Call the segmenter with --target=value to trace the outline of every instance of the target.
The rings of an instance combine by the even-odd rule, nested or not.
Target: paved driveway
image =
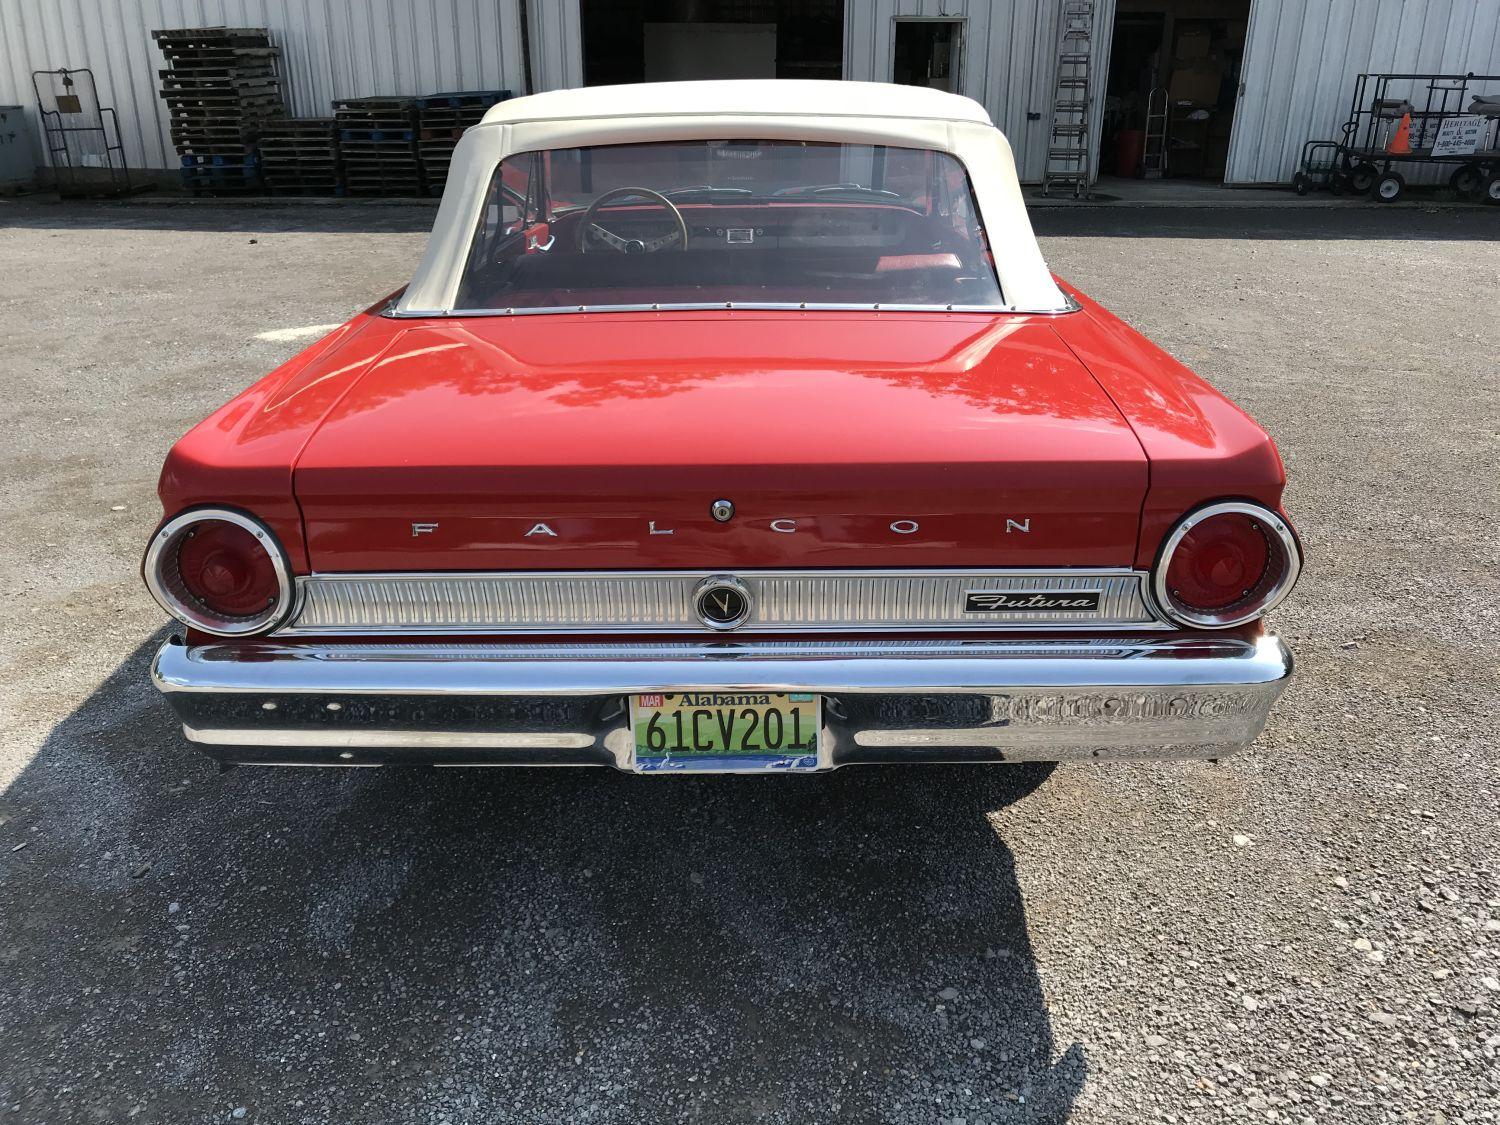
[[[602,772],[216,771],[184,746],[146,681],[147,657],[165,630],[136,575],[162,452],[188,424],[298,348],[282,330],[337,321],[402,282],[420,251],[429,210],[373,207],[240,208],[5,204],[0,212],[0,467],[5,483],[0,702],[0,1121],[709,1122],[1486,1122],[1500,1113],[1500,832],[1496,826],[1497,644],[1500,621],[1500,212],[1052,210],[1037,217],[1053,265],[1227,390],[1278,437],[1294,482],[1288,497],[1312,561],[1277,625],[1296,650],[1300,672],[1254,752],[1222,764],[853,770],[816,778],[643,780]]]

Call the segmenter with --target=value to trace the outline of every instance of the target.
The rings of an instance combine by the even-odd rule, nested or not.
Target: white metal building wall
[[[539,92],[557,89],[577,88],[584,85],[582,19],[579,0],[530,0],[528,32],[531,49],[534,89]]]
[[[158,94],[157,71],[166,65],[150,34],[153,29],[220,26],[268,27],[282,50],[283,84],[290,112],[298,116],[329,116],[332,99],[371,95],[418,94],[442,90],[507,88],[523,93],[519,0],[205,0],[0,0],[0,102],[28,106],[34,135],[40,136],[30,75],[35,69],[92,68],[102,103],[116,108],[128,161],[132,167],[171,168],[178,164],[170,141],[165,107]]]
[[[1287,182],[1297,168],[1303,143],[1310,139],[1337,139],[1348,115],[1354,82],[1358,73],[1500,73],[1500,0],[1252,0],[1242,80],[1228,162],[1228,183]],[[1445,181],[1447,169],[1411,165],[1408,179],[1416,183]],[[1392,95],[1411,97],[1411,92],[1392,87]],[[1500,93],[1493,84],[1483,92]]]
[[[980,102],[1011,141],[1023,179],[1040,179],[1045,159],[1046,118],[1051,106],[1050,84],[1055,64],[1049,44],[1055,34],[1057,4],[1051,0],[1018,3],[993,0],[845,0],[844,76],[851,80],[890,81],[893,74],[895,21],[899,18],[947,18],[964,20],[959,92]],[[1041,114],[1040,120],[1028,121],[1028,112]]]
[[[1237,110],[1226,177],[1229,183],[1288,182],[1308,138],[1336,138],[1347,115],[1355,77],[1362,72],[1411,72],[1500,73],[1500,0],[1252,0],[1241,96]],[[845,77],[881,81],[890,80],[895,18],[949,18],[965,20],[961,92],[980,101],[1012,142],[1022,180],[1036,182],[1043,174],[1057,50],[1059,0],[845,0]],[[1096,0],[1093,137],[1098,144],[1115,0]],[[1446,177],[1446,169],[1411,167],[1409,180],[1435,182]]]
[[[33,106],[30,72],[64,66],[93,68],[103,102],[117,108],[128,159],[134,167],[175,167],[156,73],[164,64],[149,34],[155,28],[225,25],[269,27],[281,45],[289,111],[301,116],[326,116],[333,98],[457,88],[505,88],[524,93],[519,0],[0,0],[0,102]],[[1500,72],[1500,0],[1253,0],[1241,95],[1229,156],[1230,183],[1285,182],[1294,170],[1305,139],[1337,137],[1358,72],[1426,70]],[[1036,181],[1043,175],[1060,0],[846,0],[844,65],[850,79],[890,79],[896,17],[963,19],[962,92],[980,101],[1012,141],[1023,180]],[[530,29],[535,88],[548,89],[582,84],[582,41],[578,0],[530,0]],[[1095,102],[1100,105],[1114,1],[1099,0]]]
[[[1061,0],[845,0],[844,76],[850,80],[889,81],[892,76],[895,18],[950,18],[964,21],[960,92],[981,102],[1010,139],[1024,180],[1040,180],[1043,172],[1055,66],[1057,23]],[[532,0],[529,29],[535,89],[542,90],[582,85],[582,31],[578,0]],[[1112,22],[1113,0],[1096,0],[1101,27],[1108,28]]]
[[[894,22],[899,18],[948,18],[965,20],[959,92],[980,102],[1012,144],[1021,180],[1038,183],[1044,175],[1057,58],[1061,0],[845,0],[845,76],[854,80],[890,81],[893,74]],[[1115,0],[1095,0],[1093,132],[1096,138],[1100,129]]]

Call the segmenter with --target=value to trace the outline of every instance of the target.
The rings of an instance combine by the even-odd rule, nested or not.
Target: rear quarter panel
[[[263,520],[283,544],[295,573],[306,573],[308,566],[301,516],[293,491],[292,472],[299,454],[324,417],[391,341],[376,307],[359,314],[287,361],[219,408],[179,439],[167,454],[157,489],[166,520],[192,507],[228,504],[246,509]]]
[[[1279,512],[1286,481],[1284,467],[1273,441],[1249,415],[1174,357],[1062,279],[1058,282],[1080,306],[1080,312],[1055,318],[1058,332],[1131,424],[1149,460],[1149,483],[1143,508],[1136,562],[1142,568],[1152,566],[1163,538],[1183,514],[1213,499],[1250,499]]]

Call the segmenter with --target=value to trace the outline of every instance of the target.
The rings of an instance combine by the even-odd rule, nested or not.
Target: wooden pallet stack
[[[343,173],[336,120],[331,118],[269,120],[260,127],[259,149],[265,181],[273,195],[344,195]]]
[[[265,28],[214,27],[156,30],[151,34],[168,65],[159,72],[161,96],[167,105],[172,139],[180,158],[183,185],[197,194],[216,194],[262,190],[261,172],[256,142],[263,123],[286,115],[277,66],[279,53]]]
[[[433,194],[441,194],[445,184],[452,155],[458,140],[466,129],[480,122],[488,108],[511,96],[508,90],[446,92],[427,95],[417,99],[418,152],[427,188]]]
[[[386,96],[336,100],[334,106],[346,189],[349,194],[415,196],[427,194],[416,143],[416,107],[414,98]]]

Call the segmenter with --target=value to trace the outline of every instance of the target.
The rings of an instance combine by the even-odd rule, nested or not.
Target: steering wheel
[[[587,236],[591,233],[601,242],[612,250],[625,253],[638,253],[653,252],[666,249],[676,242],[679,250],[687,250],[688,229],[681,211],[664,195],[648,188],[625,186],[607,191],[596,198],[588,207],[576,228],[576,242],[579,253],[589,253]],[[657,238],[648,240],[626,239],[597,224],[596,218],[601,208],[612,201],[632,196],[641,197],[669,212],[677,228]]]

